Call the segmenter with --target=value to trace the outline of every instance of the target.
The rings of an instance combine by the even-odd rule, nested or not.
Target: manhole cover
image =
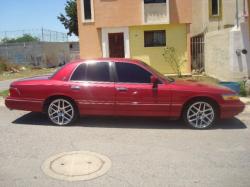
[[[71,152],[61,153],[56,155],[49,158],[43,163],[42,168],[45,174],[56,179],[71,181],[88,180],[96,178],[104,174],[109,170],[111,166],[111,162],[109,158],[103,155],[98,154],[96,153],[84,151],[77,151],[75,152]]]

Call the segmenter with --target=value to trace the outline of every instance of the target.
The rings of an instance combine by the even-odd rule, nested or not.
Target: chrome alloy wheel
[[[205,102],[195,102],[188,108],[187,115],[187,119],[190,125],[194,127],[195,128],[202,129],[206,128],[212,124],[214,122],[215,118],[215,113],[214,109],[209,103]]]
[[[67,125],[73,120],[75,115],[74,112],[75,112],[74,109],[73,104],[68,101],[64,99],[57,99],[53,101],[52,101],[49,106],[48,109],[48,115],[51,121],[56,124],[61,126],[66,125]]]

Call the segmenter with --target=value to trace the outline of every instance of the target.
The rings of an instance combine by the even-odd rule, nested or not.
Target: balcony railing
[[[168,23],[169,21],[168,17],[169,19],[168,7],[167,3],[151,3],[149,4],[144,4],[144,23],[147,24]]]

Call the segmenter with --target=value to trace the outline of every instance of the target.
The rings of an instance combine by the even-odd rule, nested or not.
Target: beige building
[[[250,39],[250,18],[248,17],[248,25],[249,25],[249,39]],[[248,0],[248,10],[250,10],[250,0]],[[249,14],[249,11],[248,11]],[[249,16],[249,15],[248,15]]]
[[[193,0],[192,10],[192,14],[191,35],[194,36],[200,34],[204,32],[209,32],[223,29],[233,27],[236,23],[236,0]],[[247,1],[245,0],[238,0],[238,5],[239,19],[243,20],[245,15],[246,15],[247,5]]]
[[[250,63],[249,16],[249,0],[193,0],[193,5],[191,31],[191,45],[192,67],[201,67],[207,75],[226,81],[239,81],[248,77],[250,77]]]
[[[163,55],[165,46],[176,48],[176,58],[184,62],[181,69],[183,73],[190,74],[190,28],[192,9],[192,0],[77,0],[78,21],[79,29],[80,51],[80,57],[85,59],[92,58],[108,57],[117,58],[130,58],[142,60],[164,74],[173,74],[175,72],[165,60]]]

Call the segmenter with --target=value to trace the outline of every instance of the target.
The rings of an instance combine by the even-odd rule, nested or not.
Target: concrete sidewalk
[[[240,100],[245,103],[245,104],[250,105],[250,97],[240,97]]]

